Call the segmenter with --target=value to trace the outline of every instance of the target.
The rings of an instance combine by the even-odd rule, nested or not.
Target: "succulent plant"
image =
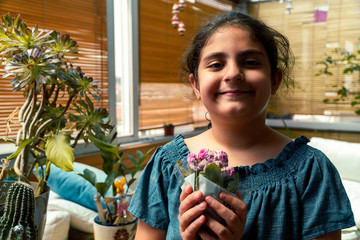
[[[67,34],[63,35],[55,31],[40,30],[37,25],[31,29],[19,15],[13,18],[9,13],[1,17],[4,24],[0,24],[0,56],[5,64],[3,77],[12,77],[11,82],[14,91],[22,91],[26,100],[20,109],[14,111],[13,116],[18,114],[20,126],[16,139],[6,139],[6,141],[14,143],[17,149],[13,154],[6,158],[4,166],[15,159],[13,166],[15,172],[19,177],[21,181],[29,183],[29,176],[36,170],[39,183],[34,195],[40,195],[45,187],[51,164],[54,164],[66,171],[73,171],[74,149],[81,139],[87,144],[93,139],[102,142],[113,128],[109,121],[107,109],[97,107],[94,103],[100,101],[102,89],[97,86],[95,80],[84,73],[80,67],[74,67],[73,62],[78,51],[78,44]],[[109,146],[105,143],[99,147],[105,146],[116,149],[116,145]],[[3,167],[0,178],[3,176],[4,167]]]

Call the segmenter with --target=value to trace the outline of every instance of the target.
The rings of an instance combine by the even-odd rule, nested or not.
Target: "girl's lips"
[[[250,94],[254,92],[250,90],[230,90],[226,91],[223,91],[217,94],[221,95],[225,95],[234,96],[239,95]]]

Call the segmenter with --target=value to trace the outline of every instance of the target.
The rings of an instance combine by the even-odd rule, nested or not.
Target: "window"
[[[137,135],[138,123],[137,125],[138,107],[137,95],[138,93],[138,52],[137,9],[137,1],[128,0],[122,1],[110,0],[108,3],[107,19],[108,17],[108,45],[109,67],[109,82],[115,91],[111,91],[110,100],[110,107],[116,114],[112,115],[112,119],[116,119],[117,130],[120,137],[130,139],[134,139]],[[111,106],[115,104],[115,109]]]
[[[359,2],[355,0],[346,1],[338,0],[327,1],[323,0],[302,0],[297,1],[293,0],[293,8],[290,15],[285,13],[285,3],[274,2],[258,3],[249,4],[249,14],[262,20],[288,37],[296,59],[295,70],[295,90],[293,94],[272,98],[271,107],[283,114],[292,115],[292,119],[288,125],[292,127],[335,130],[342,131],[360,131],[360,117],[356,115],[349,101],[334,103],[323,103],[326,98],[335,99],[337,94],[335,86],[340,87],[344,84],[350,86],[353,93],[359,92],[360,85],[358,72],[353,74],[342,74],[342,68],[333,68],[334,76],[315,76],[319,69],[313,63],[325,59],[325,54],[330,54],[336,48],[341,48],[353,52],[359,49],[360,30],[356,24],[360,16]]]

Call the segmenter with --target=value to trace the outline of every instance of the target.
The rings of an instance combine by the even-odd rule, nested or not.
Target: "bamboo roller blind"
[[[293,94],[274,98],[271,103],[272,107],[283,113],[294,114],[317,114],[321,115],[325,113],[345,115],[350,114],[354,114],[350,106],[349,102],[340,102],[337,104],[324,104],[322,99],[327,98],[326,93],[331,93],[336,92],[334,85],[342,86],[345,78],[350,79],[353,91],[359,91],[359,75],[345,76],[341,73],[343,68],[336,68],[332,70],[334,74],[332,77],[314,77],[319,69],[313,66],[315,62],[324,59],[325,53],[329,54],[335,49],[330,46],[337,46],[344,49],[347,46],[353,46],[352,50],[356,51],[359,43],[360,29],[358,22],[360,18],[360,5],[358,0],[293,0],[293,8],[290,15],[285,15],[285,3],[273,2],[250,5],[250,14],[262,20],[279,31],[286,35],[289,39],[291,46],[296,58],[295,73],[295,90]],[[323,6],[328,6],[327,17],[327,21],[323,22],[314,22],[314,10]]]
[[[215,14],[225,12],[220,9],[203,4],[200,2],[191,3],[186,1],[186,6],[183,12],[178,13],[179,20],[184,22],[186,27],[185,35],[181,37],[177,31],[171,26],[172,12],[172,8],[173,4],[179,2],[176,0],[139,0],[139,17],[140,65],[140,81],[143,82],[179,83],[179,79],[178,74],[180,69],[181,57],[187,45],[190,41],[194,34],[203,23]],[[235,5],[229,1],[214,0],[210,2],[218,3],[222,6],[235,7]]]
[[[183,86],[179,76],[182,55],[187,45],[199,27],[215,14],[224,12],[215,7],[202,4],[199,0],[194,3],[187,2],[184,11],[179,13],[179,20],[184,22],[186,27],[186,31],[184,36],[180,36],[177,30],[171,24],[173,4],[179,2],[176,0],[139,0],[139,34],[140,76],[140,91],[139,124],[139,128],[151,128],[151,126],[160,126],[165,122],[169,123],[180,124],[193,122],[193,110],[194,100],[190,98],[192,89]],[[226,9],[236,7],[230,1],[214,0],[210,2],[220,5]],[[179,83],[179,86],[173,83]]]
[[[108,104],[107,78],[106,25],[106,0],[80,0],[72,1],[68,0],[48,1],[26,0],[13,0],[11,1],[0,1],[0,16],[10,12],[14,18],[17,13],[20,13],[22,18],[26,21],[28,27],[34,27],[37,23],[40,29],[56,30],[62,34],[68,34],[79,44],[79,53],[76,57],[79,59],[73,61],[74,67],[80,66],[87,76],[88,76],[100,81],[96,84],[104,90],[102,93],[103,99],[100,105],[107,108]],[[16,107],[20,107],[25,100],[21,92],[14,92],[9,78],[4,79],[0,77],[0,138],[5,137],[6,124],[6,120]],[[8,137],[14,137],[19,126],[12,127],[12,132]],[[1,67],[0,74],[1,76],[4,72]],[[64,101],[67,96],[63,96]]]

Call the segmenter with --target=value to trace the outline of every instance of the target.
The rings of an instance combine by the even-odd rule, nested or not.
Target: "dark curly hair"
[[[248,31],[252,39],[263,45],[268,56],[271,68],[272,79],[273,81],[278,68],[282,71],[283,75],[282,85],[288,90],[293,86],[293,82],[294,80],[292,71],[294,63],[294,58],[288,39],[280,33],[262,22],[245,14],[238,12],[229,12],[229,13],[215,17],[204,27],[196,34],[192,41],[191,45],[185,53],[183,57],[182,68],[183,72],[187,77],[190,73],[194,74],[196,83],[198,84],[198,69],[201,51],[209,39],[219,28],[229,26],[236,26],[245,30]]]

